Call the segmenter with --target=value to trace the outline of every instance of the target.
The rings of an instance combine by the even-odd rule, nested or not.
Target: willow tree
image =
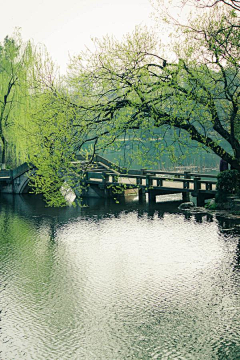
[[[44,46],[41,52],[38,52],[31,77],[31,90],[29,106],[26,115],[25,113],[28,126],[24,128],[29,165],[34,169],[30,176],[30,185],[33,192],[38,194],[42,194],[48,206],[59,206],[66,205],[66,201],[60,190],[67,184],[66,191],[69,186],[75,187],[75,184],[78,180],[78,173],[73,163],[76,158],[74,150],[74,143],[79,140],[79,136],[76,137],[76,129],[72,126],[75,116],[75,109],[72,105],[67,89],[63,82],[56,66],[51,59]]]
[[[216,6],[217,5],[221,5],[228,6],[233,9],[239,11],[240,11],[240,1],[238,0],[183,0],[181,1],[183,5],[187,4],[191,4],[192,5],[197,6],[200,8],[211,8]]]
[[[72,125],[72,119],[74,115],[67,103],[62,102],[62,98],[59,92],[52,92],[52,89],[45,88],[43,92],[34,95],[34,106],[29,113],[31,116],[31,126],[28,132],[28,144],[29,162],[31,166],[34,166],[34,171],[30,177],[30,182],[33,192],[43,194],[45,200],[48,206],[62,206],[67,204],[60,190],[66,185],[66,191],[69,186],[75,187],[78,178],[78,174],[72,162],[76,160],[72,145],[74,140],[74,135]]]
[[[2,153],[1,164],[3,170],[6,166],[6,152],[7,148],[12,150],[14,149],[13,153],[15,164],[18,160],[23,161],[25,157],[24,141],[21,139],[20,128],[25,126],[25,114],[27,109],[29,98],[29,71],[33,64],[33,48],[30,42],[24,44],[18,32],[12,37],[6,37],[0,47],[0,134]]]
[[[239,88],[240,84],[239,69],[239,19],[234,11],[215,7],[213,11],[191,22],[185,27],[180,27],[175,49],[175,61],[172,55],[168,57],[162,55],[161,47],[153,34],[137,29],[133,35],[127,35],[122,42],[107,38],[95,41],[96,51],[73,58],[70,69],[69,84],[71,91],[73,106],[77,108],[75,126],[87,130],[85,141],[93,142],[95,151],[101,150],[128,134],[136,133],[144,147],[146,133],[154,140],[155,153],[160,154],[166,147],[164,140],[166,133],[170,132],[174,143],[198,144],[206,150],[214,153],[225,160],[234,168],[240,171],[239,112]],[[79,148],[83,145],[82,137],[80,137]]]
[[[120,42],[108,37],[95,41],[96,51],[84,53],[72,59],[68,75],[63,83],[54,80],[51,71],[40,76],[41,87],[35,86],[39,90],[32,95],[35,99],[31,114],[32,127],[30,160],[38,169],[32,181],[36,191],[43,192],[49,205],[64,205],[64,199],[59,195],[59,191],[65,182],[74,187],[81,178],[81,174],[71,165],[78,151],[88,155],[103,151],[114,145],[120,147],[126,137],[134,141],[134,157],[158,159],[167,148],[173,154],[175,147],[179,146],[184,156],[196,145],[224,159],[234,168],[240,171],[239,108],[239,19],[233,10],[215,7],[214,10],[178,29],[179,33],[174,48],[175,54],[164,55],[164,48],[153,33],[137,28],[132,35],[128,35]],[[151,142],[153,151],[147,147]]]

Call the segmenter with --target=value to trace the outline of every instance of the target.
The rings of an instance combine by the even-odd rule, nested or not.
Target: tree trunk
[[[2,162],[1,166],[1,170],[5,170],[6,168],[6,141],[4,136],[1,137],[2,143],[2,155],[1,159],[2,157],[1,162]]]

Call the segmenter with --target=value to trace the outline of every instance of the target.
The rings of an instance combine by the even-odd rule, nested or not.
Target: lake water
[[[89,360],[162,359],[231,360],[240,359],[240,298],[239,235],[226,233],[223,228],[230,225],[222,220],[199,215],[186,216],[177,211],[178,202],[162,202],[152,206],[129,201],[117,204],[107,202],[93,201],[86,208],[46,209],[40,197],[28,195],[24,196],[6,195],[0,199],[0,306],[1,310],[0,333],[0,360],[46,360],[85,359]]]

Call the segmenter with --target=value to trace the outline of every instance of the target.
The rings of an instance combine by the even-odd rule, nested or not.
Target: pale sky
[[[40,43],[45,45],[53,59],[60,67],[62,72],[64,72],[70,55],[75,55],[84,49],[85,45],[90,46],[90,42],[91,37],[101,37],[107,34],[116,36],[118,39],[125,33],[133,31],[135,26],[140,24],[150,26],[154,23],[150,16],[152,9],[149,0],[43,0],[0,0],[1,6],[0,37],[1,43],[6,35],[12,36],[15,27],[20,27],[22,36],[24,40],[32,39],[35,44]]]

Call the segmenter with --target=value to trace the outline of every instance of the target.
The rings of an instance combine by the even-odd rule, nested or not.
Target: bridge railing
[[[12,170],[11,169],[11,173],[12,179],[14,179],[18,177],[23,174],[29,170],[29,166],[26,162]]]
[[[175,190],[187,192],[197,193],[200,191],[211,193],[215,193],[217,180],[210,180],[211,178],[215,179],[217,177],[213,175],[203,174],[199,174],[202,176],[195,176],[191,179],[191,173],[186,172],[181,174],[172,172],[154,171],[145,171],[140,174],[141,170],[137,170],[138,174],[133,174],[132,171],[127,174],[117,174],[111,171],[107,172],[93,172],[91,171],[87,172],[87,177],[86,181],[89,183],[100,183],[113,186],[124,185],[127,187],[143,188],[148,189],[158,189],[162,188],[170,190]],[[202,177],[206,178],[208,179],[202,179]]]
[[[101,156],[96,154],[96,155],[92,156],[94,157],[88,161],[85,156],[80,155],[76,155],[76,159],[79,161],[83,162],[90,165],[96,163],[97,163],[104,166],[106,170],[109,170],[115,172],[122,173],[126,173],[126,169],[123,168],[117,165],[112,162]]]
[[[217,176],[203,173],[197,173],[186,171],[182,172],[166,171],[147,169],[137,169],[128,170],[120,167],[110,161],[99,155],[95,155],[92,159],[92,163],[97,163],[104,166],[105,170],[93,169],[86,171],[86,182],[98,184],[102,187],[107,186],[119,186],[123,185],[128,188],[130,187],[143,188],[147,191],[151,189],[159,190],[163,189],[167,191],[176,190],[176,192],[190,192],[195,195],[203,192],[210,194],[214,194],[216,191]],[[86,159],[82,157],[78,157],[78,160],[85,161]]]
[[[169,175],[175,177],[189,177],[189,178],[193,177],[210,178],[217,179],[217,175],[206,174],[202,173],[193,173],[186,171],[181,173],[181,172],[168,171],[154,170],[143,169],[139,170],[131,170],[127,173],[130,174],[136,175],[138,174],[142,174],[161,175]]]
[[[0,173],[0,181],[4,181],[11,180],[12,177],[11,170],[1,170]]]

